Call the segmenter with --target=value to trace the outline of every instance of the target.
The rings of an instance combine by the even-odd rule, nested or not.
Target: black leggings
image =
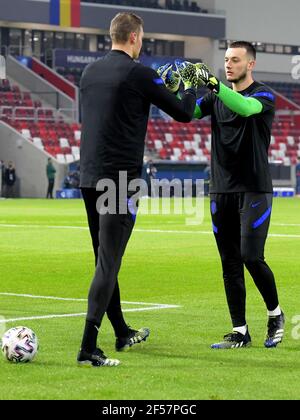
[[[134,218],[131,213],[110,215],[111,214],[100,215],[96,208],[97,201],[101,193],[92,188],[81,188],[87,214],[88,222],[94,250],[96,268],[93,280],[89,291],[87,320],[100,325],[105,311],[115,331],[116,336],[124,336],[128,329],[123,317],[121,308],[119,284],[117,278],[123,255],[134,225]]]
[[[252,277],[266,304],[268,310],[274,310],[278,305],[278,298],[274,275],[264,259],[264,249],[269,227],[272,205],[272,193],[252,193],[210,194],[211,211],[214,233],[222,263],[225,291],[232,321],[234,327],[245,325],[246,321],[245,317],[246,295],[244,272],[244,265]]]

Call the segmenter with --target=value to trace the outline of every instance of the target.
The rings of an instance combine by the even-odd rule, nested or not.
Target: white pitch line
[[[206,234],[213,235],[212,231],[189,231],[183,230],[179,231],[173,230],[168,230],[148,229],[134,229],[134,232],[144,232],[142,233],[148,232],[153,233],[182,234]],[[270,234],[272,233],[268,234],[268,237],[277,237],[296,238],[300,238],[300,233],[299,235],[295,234]]]
[[[83,226],[77,226],[57,225],[48,225],[28,224],[0,224],[0,227],[11,227],[16,228],[20,227],[24,228],[28,227],[33,228],[40,228],[59,229],[72,229],[87,230],[90,228]]]
[[[28,320],[47,319],[57,318],[70,317],[74,317],[86,315],[86,313],[76,313],[74,314],[61,314],[51,315],[39,316],[23,317],[7,319],[0,319],[0,324],[2,323],[19,321]]]
[[[41,299],[56,300],[63,301],[86,302],[87,300],[88,299],[80,298],[69,298],[50,296],[35,295],[27,294],[20,294],[8,292],[0,292],[0,296],[6,296],[21,297],[37,299]],[[136,305],[148,305],[158,307],[179,307],[176,305],[172,305],[157,303],[143,302],[124,301],[120,302],[123,304]]]
[[[133,230],[133,232],[148,233],[155,233],[174,234],[212,234],[212,231],[201,231],[183,230],[173,230],[155,229],[142,229],[138,228]]]
[[[156,310],[165,309],[172,309],[182,307],[179,305],[174,305],[153,303],[141,302],[122,301],[122,304],[137,305],[146,306],[142,308],[137,308],[123,309],[123,312],[136,312]],[[6,319],[0,319],[0,323],[12,322],[28,320],[37,320],[58,318],[73,317],[86,316],[86,311],[81,313],[67,314],[56,314],[50,315],[25,317]],[[0,296],[9,296],[26,298],[41,299],[54,300],[65,301],[86,302],[88,299],[72,298],[66,298],[51,296],[45,296],[25,294],[19,294],[7,292],[0,292]]]
[[[153,229],[145,229],[137,228],[132,232],[141,233],[150,233],[173,234],[188,234],[213,235],[212,231],[206,231],[184,230],[175,230]],[[66,226],[44,225],[37,225],[5,224],[0,224],[0,227],[12,227],[16,228],[21,227],[39,228],[60,229],[88,230],[88,227],[70,226]],[[295,238],[300,238],[300,234],[278,234],[274,233],[274,234],[270,233],[267,237],[272,237]],[[288,226],[290,225],[280,224],[280,226]]]
[[[6,292],[1,292],[0,295],[5,296],[22,297],[26,298],[41,299],[57,300],[64,301],[75,301],[86,302],[87,300],[88,299],[72,298],[68,298],[49,296],[44,296],[25,294],[18,294]]]
[[[78,317],[82,316],[86,316],[86,312],[82,312],[84,313],[62,314],[58,314],[39,316],[22,317],[16,318],[4,319],[0,319],[0,324],[4,323],[20,321],[31,320],[41,320],[45,319],[64,318]],[[181,306],[177,305],[158,305],[155,307],[151,306],[151,307],[138,308],[124,309],[121,311],[126,312],[136,312],[147,311],[165,309],[171,309],[178,308]]]
[[[121,310],[124,312],[133,312],[146,311],[160,309],[174,309],[179,308],[182,306],[180,305],[170,305],[164,304],[160,305],[154,306],[142,308],[134,308]]]
[[[144,302],[137,302],[125,301],[120,302],[122,303],[132,305],[142,305],[140,306],[144,305],[157,306],[169,306],[167,307],[171,306],[178,307],[178,305],[172,305],[156,303]]]
[[[268,237],[275,237],[290,238],[300,238],[300,235],[294,234],[268,234]]]
[[[300,224],[292,223],[272,223],[273,226],[277,226],[290,227],[288,226],[295,227],[300,227]]]

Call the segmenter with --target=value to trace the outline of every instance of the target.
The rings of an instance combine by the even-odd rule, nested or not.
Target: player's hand
[[[212,74],[210,69],[203,63],[196,63],[197,75],[198,81],[201,82],[206,85],[209,89],[216,93],[218,93],[220,88],[220,83],[218,79]]]
[[[178,72],[184,85],[184,88],[187,89],[192,88],[196,89],[198,86],[197,68],[196,68],[195,64],[194,64],[187,61],[180,62],[182,61],[175,61],[175,65]]]
[[[175,93],[179,90],[180,84],[181,81],[180,76],[177,72],[173,70],[172,65],[173,64],[167,63],[166,65],[160,66],[157,70],[158,75],[159,75],[164,82],[166,87],[170,92]]]

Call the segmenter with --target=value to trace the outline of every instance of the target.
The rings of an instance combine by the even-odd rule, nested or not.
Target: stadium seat
[[[60,153],[56,154],[56,159],[57,159],[59,163],[66,163],[65,155]]]
[[[60,147],[63,148],[69,147],[69,143],[67,138],[63,138],[63,137],[59,139]]]
[[[65,154],[65,157],[66,163],[70,163],[74,162],[74,156],[71,154]]]
[[[75,129],[74,132],[74,136],[76,140],[80,141],[81,137],[81,130]]]
[[[41,149],[45,149],[44,148],[42,141],[40,137],[33,137],[33,139],[32,139],[34,144]]]
[[[31,133],[29,129],[25,128],[24,128],[20,130],[22,131],[21,132],[24,137],[29,138],[31,137]]]

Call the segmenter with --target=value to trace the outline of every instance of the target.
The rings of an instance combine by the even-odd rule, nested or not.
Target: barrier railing
[[[35,122],[40,121],[59,122],[57,121],[72,122],[75,120],[75,115],[76,111],[73,109],[62,108],[57,110],[53,108],[37,107],[24,107],[0,106],[0,119],[5,118],[11,120],[29,120]]]

